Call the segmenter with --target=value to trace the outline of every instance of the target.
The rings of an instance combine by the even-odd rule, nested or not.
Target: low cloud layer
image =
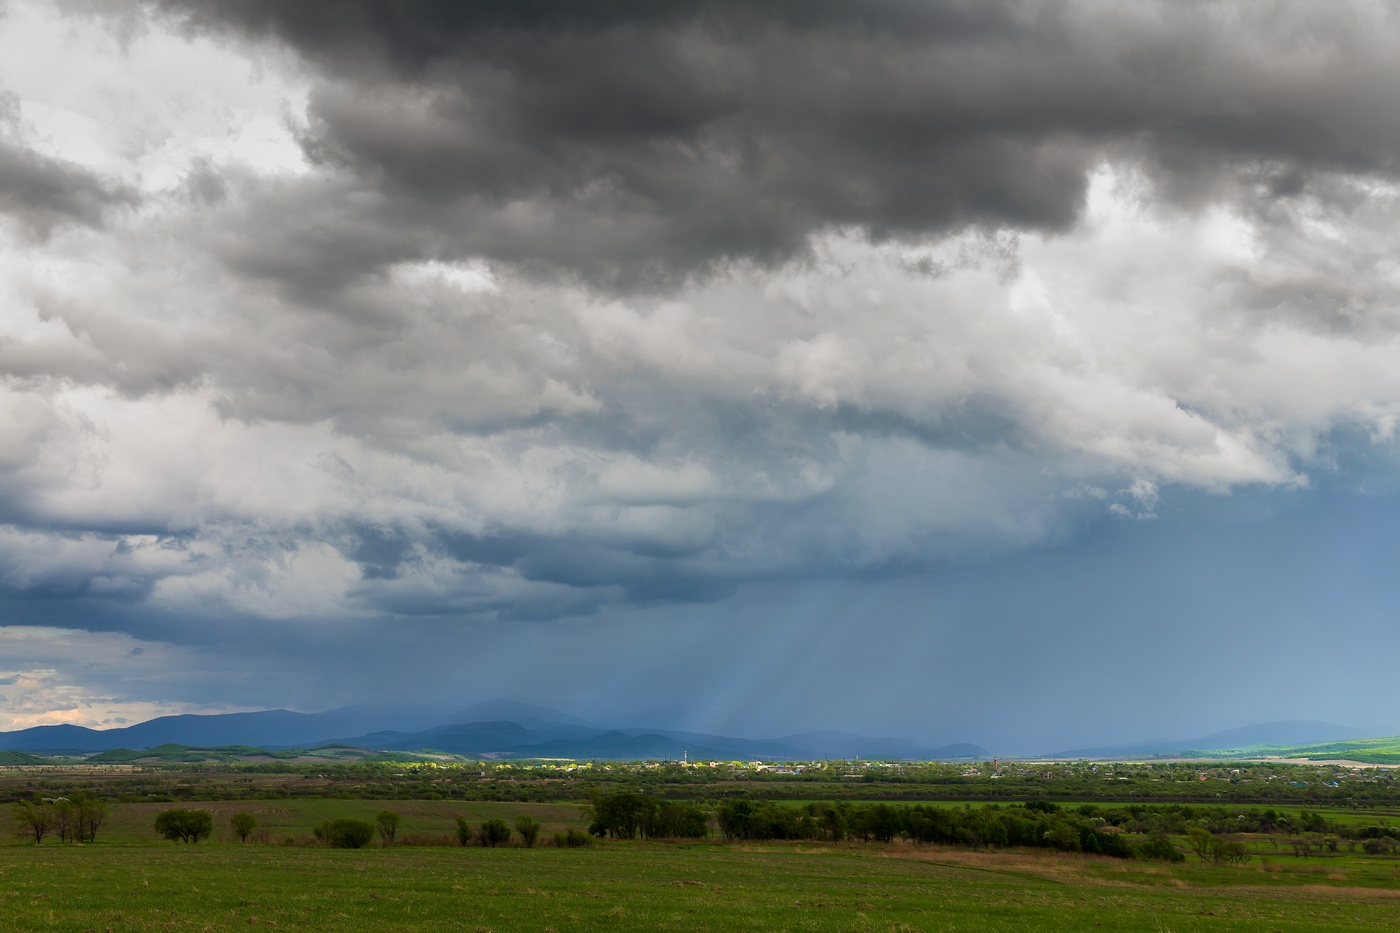
[[[516,624],[721,599],[753,583],[907,575],[1063,543],[1104,522],[1149,522],[1183,494],[1304,490],[1347,469],[1345,445],[1385,449],[1400,413],[1397,319],[1400,22],[1387,5],[1227,4],[680,4],[661,14],[626,4],[48,4],[14,0],[0,21],[0,590],[27,621],[153,633],[178,643],[318,631],[353,640],[390,624]]]

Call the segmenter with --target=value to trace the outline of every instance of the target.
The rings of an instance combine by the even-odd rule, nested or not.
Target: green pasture
[[[569,931],[573,930],[818,931],[1012,931],[1103,930],[1186,933],[1190,931],[1375,931],[1400,926],[1400,861],[1350,857],[1254,862],[1247,867],[1175,866],[1052,853],[982,852],[905,845],[875,846],[612,843],[587,849],[406,847],[345,850],[311,847],[164,844],[16,847],[0,849],[0,912],[5,930],[65,933],[173,930],[212,932],[292,927],[300,931]]]
[[[1277,758],[1325,760],[1344,760],[1376,764],[1400,764],[1400,737],[1392,736],[1350,740],[1299,746],[1252,746],[1238,749],[1191,752],[1192,756],[1221,759],[1246,758]]]

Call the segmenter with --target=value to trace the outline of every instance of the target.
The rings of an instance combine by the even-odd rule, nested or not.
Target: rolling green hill
[[[91,763],[122,763],[142,761],[179,762],[194,763],[208,761],[239,761],[252,756],[278,758],[295,758],[298,752],[269,751],[249,746],[194,747],[171,743],[167,743],[152,748],[135,750],[115,749],[90,756],[86,760]]]
[[[1259,758],[1264,757],[1295,758],[1317,760],[1342,759],[1375,764],[1400,764],[1400,736],[1349,740],[1301,746],[1255,746],[1238,749],[1186,752],[1186,756],[1209,758]]]
[[[214,762],[231,763],[261,760],[349,762],[365,760],[386,761],[417,761],[435,757],[429,753],[378,752],[341,744],[330,744],[308,749],[267,749],[244,745],[200,746],[168,743],[145,749],[115,749],[88,756],[84,762],[98,764],[135,763],[139,762],[169,764]],[[35,763],[42,763],[43,759],[35,759]]]

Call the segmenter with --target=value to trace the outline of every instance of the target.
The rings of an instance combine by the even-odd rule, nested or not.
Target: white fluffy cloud
[[[204,711],[209,708],[196,701],[151,701],[152,693],[174,696],[198,693],[209,676],[210,664],[196,653],[115,633],[88,632],[48,627],[0,626],[0,727],[3,731],[64,723],[97,728],[119,727],[163,715]]]

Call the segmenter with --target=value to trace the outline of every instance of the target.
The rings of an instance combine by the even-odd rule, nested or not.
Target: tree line
[[[933,843],[977,848],[1019,846],[1094,853],[1118,857],[1178,860],[1184,857],[1169,837],[1185,837],[1186,847],[1204,861],[1241,863],[1247,858],[1243,844],[1229,837],[1241,834],[1289,834],[1295,853],[1304,857],[1336,850],[1340,836],[1369,854],[1400,851],[1400,828],[1385,825],[1339,824],[1316,812],[1289,813],[1272,809],[1177,804],[1065,807],[1046,801],[954,807],[840,801],[787,806],[764,799],[730,797],[708,808],[695,801],[678,801],[629,792],[606,794],[595,788],[590,794],[588,833],[573,828],[553,836],[555,846],[584,847],[597,839],[705,838],[715,829],[725,840],[805,840]],[[108,803],[93,795],[76,792],[64,797],[38,797],[13,803],[14,831],[40,844],[50,834],[65,842],[93,842],[108,813]],[[332,847],[358,848],[370,844],[377,835],[384,845],[395,845],[401,816],[386,808],[373,821],[348,818],[326,820],[312,828],[316,838]],[[536,846],[542,827],[533,817],[521,813],[512,825],[497,817],[474,825],[458,816],[455,827],[456,844],[495,847],[518,840],[527,847]],[[205,810],[175,808],[158,813],[153,828],[167,839],[193,844],[213,834],[213,816]],[[228,821],[235,835],[245,843],[258,825],[253,815],[241,811]]]
[[[373,821],[355,818],[326,819],[312,828],[314,837],[333,848],[361,848],[370,844],[377,834],[384,846],[394,845],[402,818],[397,812],[385,809],[379,812]],[[514,822],[514,829],[501,818],[488,819],[475,828],[463,817],[456,817],[456,838],[460,845],[478,844],[493,847],[509,843],[516,834],[526,847],[534,847],[541,831],[541,824],[528,814],[520,814]],[[193,844],[209,837],[214,829],[213,816],[208,811],[184,808],[173,808],[161,812],[155,818],[154,829],[168,840]],[[251,814],[241,812],[230,816],[230,826],[241,842],[246,842],[258,823]],[[555,835],[554,843],[564,848],[590,844],[591,840],[575,828]]]
[[[816,803],[800,807],[776,805],[767,801],[746,799],[722,802],[716,812],[719,829],[726,839],[802,839],[838,842],[848,840],[889,843],[898,837],[917,843],[969,846],[973,848],[1020,846],[1102,854],[1122,858],[1147,858],[1179,861],[1184,857],[1166,837],[1155,837],[1137,844],[1116,831],[1105,831],[1090,818],[1065,810],[1053,803],[1037,801],[1017,805],[952,808],[918,804],[901,807],[885,803],[861,805],[848,802]]]
[[[69,796],[45,797],[37,795],[30,800],[16,801],[12,806],[13,823],[18,834],[31,839],[38,845],[48,835],[55,835],[63,842],[87,843],[95,841],[98,832],[108,813],[108,803],[96,797],[79,791]]]
[[[706,811],[693,802],[678,802],[632,793],[604,794],[592,795],[590,811],[592,816],[589,832],[594,835],[623,839],[644,838],[701,838],[709,835],[709,820]]]

